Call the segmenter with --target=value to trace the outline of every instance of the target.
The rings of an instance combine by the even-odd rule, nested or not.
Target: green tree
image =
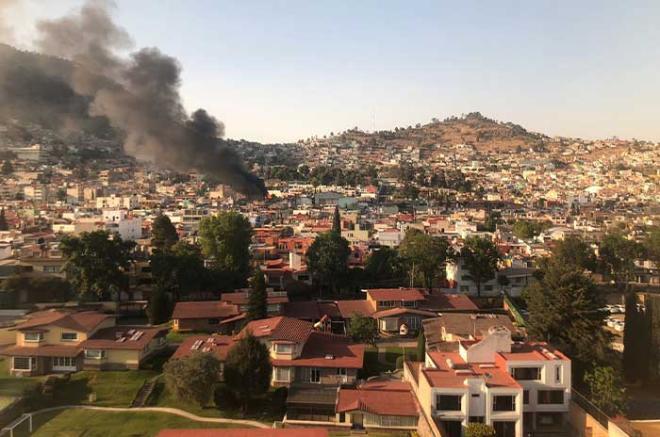
[[[495,429],[490,425],[482,423],[476,423],[472,422],[467,425],[465,432],[465,437],[495,437],[496,435]]]
[[[26,303],[49,302],[64,302],[72,298],[71,284],[67,281],[58,277],[44,276],[46,277],[35,277],[13,276],[5,280],[0,288],[8,295],[7,299],[15,305],[20,301],[19,297],[26,300]],[[7,305],[10,307],[14,305]]]
[[[203,255],[213,260],[215,269],[223,271],[234,276],[237,286],[244,284],[250,272],[250,254],[249,247],[252,235],[252,228],[248,220],[241,213],[233,212],[222,212],[216,216],[203,219],[200,224],[199,237]]]
[[[635,261],[643,256],[643,247],[639,244],[626,238],[622,233],[614,231],[605,235],[602,240],[600,245],[599,254],[603,273],[613,278],[618,290],[622,290],[627,287],[629,282],[633,279],[635,270]]]
[[[423,329],[420,329],[418,334],[417,343],[417,360],[420,361],[424,361],[425,359],[426,345],[426,340]]]
[[[172,246],[169,251],[155,251],[150,258],[150,262],[154,287],[159,288],[170,294],[171,298],[178,301],[182,296],[192,292],[199,291],[208,286],[213,282],[208,271],[204,266],[204,261],[200,250],[197,246],[180,241]]]
[[[131,260],[131,254],[135,243],[131,241],[124,241],[116,234],[112,236],[106,231],[96,231],[92,232],[84,232],[78,237],[64,236],[61,241],[60,248],[66,260],[65,269],[68,278],[76,290],[83,298],[94,297],[106,300],[112,296],[119,297],[119,292],[126,289],[128,285],[127,271]]]
[[[154,220],[152,226],[152,236],[151,243],[153,248],[163,251],[169,251],[175,243],[176,244],[179,238],[175,228],[168,216],[160,213]]]
[[[378,336],[378,330],[376,320],[370,317],[354,313],[351,317],[348,329],[348,335],[356,342],[370,344],[375,346]]]
[[[335,206],[333,217],[332,230],[334,232],[341,234],[341,219],[339,210],[338,206]]]
[[[6,231],[10,228],[6,219],[5,212],[4,208],[2,209],[0,209],[0,231]]]
[[[550,226],[550,224],[546,222],[539,222],[523,220],[519,220],[514,223],[512,229],[514,235],[520,239],[527,240],[525,239],[530,239],[538,235]]]
[[[319,234],[307,251],[307,265],[310,271],[319,281],[322,289],[326,287],[336,296],[340,284],[346,279],[348,272],[348,260],[350,253],[349,242],[334,231]]]
[[[644,313],[637,308],[637,298],[634,292],[630,292],[626,294],[625,307],[625,323],[623,339],[624,348],[623,355],[623,371],[626,380],[630,382],[643,381],[648,377],[648,373],[650,362],[650,351],[652,347],[649,334],[650,328],[648,324]]]
[[[209,402],[214,391],[214,386],[218,382],[221,369],[220,361],[212,354],[197,351],[188,357],[179,359],[172,359],[165,363],[163,367],[163,372],[167,389],[171,393],[180,401],[187,402],[193,402],[201,407],[205,407]]]
[[[586,373],[584,379],[589,388],[591,401],[599,408],[611,417],[620,414],[625,410],[626,404],[626,394],[620,377],[612,367],[596,367],[590,372]]]
[[[229,350],[225,364],[224,376],[227,385],[234,393],[239,400],[242,401],[243,410],[246,411],[251,399],[267,392],[269,388],[272,372],[268,348],[260,342],[249,331]]]
[[[487,216],[484,223],[484,230],[488,232],[495,232],[498,225],[502,224],[501,212],[497,211],[491,211]]]
[[[371,253],[366,262],[365,269],[365,273],[368,280],[372,283],[377,283],[383,281],[395,281],[396,283],[391,285],[403,285],[398,282],[403,279],[406,273],[403,261],[396,250],[386,246],[382,246]]]
[[[477,296],[480,296],[482,284],[495,278],[495,276],[500,256],[494,243],[490,239],[471,236],[466,239],[463,247],[460,252],[460,256],[464,266],[469,273],[469,277],[475,284],[477,288]]]
[[[530,314],[529,321],[529,333],[537,339],[549,342],[556,346],[573,360],[573,369],[578,376],[592,363],[603,359],[609,347],[610,337],[602,327],[602,315],[600,308],[605,304],[604,299],[590,279],[582,274],[581,270],[569,265],[551,261],[546,264],[541,279],[528,287],[523,294]]]
[[[651,229],[648,233],[644,240],[644,246],[646,253],[647,258],[656,263],[656,265],[660,266],[660,227],[656,226]]]
[[[247,320],[252,320],[263,319],[267,317],[267,295],[266,284],[264,274],[260,269],[257,269],[252,277],[251,286],[251,291],[248,298]]]
[[[3,175],[10,175],[14,172],[14,168],[10,160],[5,160],[0,170],[1,171]]]
[[[154,289],[150,297],[146,312],[149,320],[149,323],[153,325],[161,324],[166,322],[170,319],[172,312],[172,308],[171,295],[165,288],[156,286]]]
[[[443,271],[442,266],[446,262],[448,255],[449,245],[446,239],[430,236],[416,229],[409,229],[406,233],[405,237],[400,246],[400,253],[402,257],[406,262],[409,268],[409,274],[413,283],[417,273],[421,275],[423,281],[423,285],[430,290],[433,285],[433,280]]]
[[[559,242],[552,251],[553,256],[558,262],[582,268],[584,270],[595,271],[596,267],[596,259],[595,254],[591,247],[578,236],[569,236]]]

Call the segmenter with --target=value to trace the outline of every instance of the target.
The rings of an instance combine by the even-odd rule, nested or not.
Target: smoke
[[[223,144],[224,125],[201,108],[189,115],[184,108],[180,96],[181,68],[177,59],[163,54],[158,48],[142,48],[125,57],[124,52],[132,47],[132,40],[126,31],[114,23],[110,13],[114,5],[111,1],[89,0],[77,11],[67,16],[37,23],[38,36],[35,42],[40,52],[73,61],[73,70],[70,76],[71,85],[76,93],[90,97],[89,114],[93,116],[106,116],[113,127],[125,133],[124,150],[138,159],[149,160],[160,166],[180,171],[197,170],[222,183],[229,184],[242,193],[253,196],[263,196],[265,192],[264,182],[247,171],[237,153]]]
[[[8,23],[6,19],[6,12],[8,9],[16,4],[18,0],[0,0],[0,41],[9,43],[13,41],[13,32],[11,27]]]

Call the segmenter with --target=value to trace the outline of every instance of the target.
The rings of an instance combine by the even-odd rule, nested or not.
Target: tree
[[[494,279],[497,271],[497,266],[500,259],[500,256],[494,243],[490,239],[473,236],[467,238],[463,247],[460,252],[460,256],[464,266],[469,273],[470,278],[475,284],[477,288],[477,296],[480,297],[481,289],[484,282]]]
[[[546,265],[541,279],[535,282],[525,290],[524,296],[530,315],[528,322],[529,333],[537,339],[549,342],[557,347],[573,359],[573,370],[579,375],[593,362],[601,361],[609,347],[610,336],[602,327],[602,313],[599,309],[605,304],[603,296],[599,293],[591,279],[583,275],[580,269],[550,260]]]
[[[402,259],[396,250],[386,246],[383,246],[373,251],[367,259],[365,267],[365,273],[368,280],[373,283],[384,281],[396,281],[397,283],[391,285],[402,285],[398,281],[402,280],[406,274]]]
[[[332,231],[336,233],[341,234],[341,219],[339,210],[338,206],[335,206],[334,212],[333,216]]]
[[[5,160],[0,170],[1,171],[3,175],[9,175],[13,173],[14,171],[13,165],[12,165],[11,161],[7,160]]]
[[[6,219],[5,212],[4,208],[2,209],[0,209],[0,231],[6,231],[10,228]]]
[[[208,270],[204,266],[204,261],[198,246],[180,241],[172,246],[169,251],[155,251],[150,258],[150,262],[154,287],[159,288],[170,294],[173,299],[178,301],[181,297],[191,292],[199,291],[213,283]]]
[[[559,262],[581,268],[584,270],[595,271],[596,267],[596,259],[595,254],[591,247],[578,236],[568,236],[556,245],[552,252],[554,258]]]
[[[210,258],[214,261],[214,265],[217,270],[224,271],[234,276],[237,286],[245,283],[250,270],[250,254],[249,247],[252,235],[252,228],[248,220],[241,213],[233,212],[223,212],[213,217],[204,218],[200,223],[199,238],[203,254],[206,258]]]
[[[644,241],[644,246],[646,253],[647,258],[656,263],[656,265],[660,266],[660,227],[656,226],[649,231]]]
[[[250,399],[263,394],[269,389],[272,372],[268,348],[260,342],[249,331],[228,352],[225,364],[224,376],[226,383],[235,394],[238,399],[242,401],[243,409],[245,411],[249,403]]]
[[[538,235],[550,225],[548,223],[544,223],[524,220],[514,222],[512,229],[514,235],[520,239],[524,240],[533,238]]]
[[[486,218],[484,225],[484,230],[488,232],[495,232],[498,225],[502,223],[501,213],[498,211],[491,211]]]
[[[310,271],[320,282],[321,288],[328,287],[333,294],[337,294],[338,286],[346,279],[348,272],[348,258],[350,254],[349,242],[334,231],[319,234],[307,251],[307,264]]]
[[[160,213],[154,220],[152,226],[152,236],[151,243],[153,248],[163,251],[169,251],[175,243],[176,244],[179,238],[175,228],[168,216]]]
[[[348,329],[348,334],[355,342],[371,344],[375,346],[378,335],[378,331],[376,321],[372,318],[367,316],[363,316],[355,312],[351,317]]]
[[[155,325],[167,322],[170,319],[172,311],[172,307],[170,295],[165,288],[157,286],[154,289],[150,297],[146,312],[149,320],[149,324]]]
[[[643,247],[636,242],[626,239],[622,233],[615,231],[604,236],[601,242],[599,250],[602,272],[613,278],[618,290],[623,290],[633,278],[635,270],[635,266],[634,261],[643,255]]]
[[[65,269],[67,276],[77,292],[83,297],[95,297],[101,299],[107,299],[113,295],[118,299],[120,290],[125,290],[128,285],[128,278],[126,273],[131,260],[131,252],[135,244],[131,241],[124,241],[116,234],[112,236],[106,231],[83,232],[79,237],[64,236],[61,241],[60,248],[66,260]]]
[[[496,435],[495,429],[491,426],[483,423],[478,423],[472,422],[467,425],[465,432],[465,437],[495,437]]]
[[[194,402],[201,407],[205,406],[209,403],[214,390],[214,385],[218,382],[221,369],[221,364],[217,358],[212,354],[197,351],[187,358],[172,359],[165,363],[163,367],[163,371],[165,382],[169,392],[173,394],[180,401]]]
[[[252,320],[263,319],[267,317],[267,297],[266,284],[263,272],[259,269],[257,269],[251,281],[251,291],[248,298],[247,320]]]
[[[609,367],[595,367],[592,372],[586,372],[584,379],[589,388],[591,400],[598,408],[604,411],[607,415],[612,416],[620,414],[624,411],[626,404],[626,394],[621,379],[614,369]]]
[[[400,251],[401,255],[407,262],[412,283],[417,273],[421,274],[423,281],[423,285],[430,290],[433,285],[433,281],[438,274],[441,273],[441,268],[446,261],[448,256],[449,245],[446,239],[430,236],[416,229],[409,229],[406,234],[400,246]]]
[[[418,334],[417,343],[417,360],[420,361],[424,361],[425,359],[426,345],[426,340],[423,329],[420,329]]]
[[[625,305],[625,323],[623,339],[624,346],[623,357],[623,368],[625,379],[630,382],[643,381],[648,377],[648,373],[650,362],[650,351],[652,347],[649,334],[650,328],[648,324],[644,313],[638,309],[636,294],[630,291],[626,296]]]

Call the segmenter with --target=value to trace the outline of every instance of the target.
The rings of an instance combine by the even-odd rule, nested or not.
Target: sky
[[[516,122],[528,129],[552,135],[592,138],[618,137],[660,140],[660,1],[560,0],[479,1],[299,0],[116,0],[115,19],[132,35],[136,47],[155,46],[180,60],[183,71],[181,90],[187,110],[204,107],[226,124],[226,137],[267,142],[283,142],[341,131],[356,126],[365,130],[391,129],[474,111],[498,120]],[[14,28],[17,45],[29,48],[35,20],[59,17],[79,7],[81,0],[12,0],[18,4],[6,13]]]

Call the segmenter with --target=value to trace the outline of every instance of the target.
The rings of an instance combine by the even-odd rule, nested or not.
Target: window
[[[275,380],[278,381],[286,382],[290,381],[290,369],[288,368],[281,368],[277,367],[276,369],[275,367]]]
[[[310,382],[315,383],[320,383],[321,375],[320,369],[316,368],[312,368],[310,374]]]
[[[62,332],[61,337],[61,341],[77,341],[78,338],[78,334],[75,332]]]
[[[444,411],[461,411],[461,395],[438,395],[436,399],[436,409]]]
[[[538,404],[564,404],[564,390],[539,390],[537,396],[538,394]]]
[[[85,353],[85,358],[94,359],[104,359],[106,354],[104,350],[87,350],[86,348]]]
[[[345,368],[337,368],[336,371],[337,375],[342,376],[347,376],[347,369]]]
[[[555,369],[555,383],[559,383],[558,384],[562,382],[562,366],[556,366]]]
[[[34,363],[35,365],[35,359],[30,357],[13,357],[13,369],[18,370],[31,370],[33,366]]]
[[[478,393],[475,393],[471,394],[471,397],[474,398],[479,398],[480,396],[480,394]]]
[[[291,354],[293,351],[293,345],[289,344],[276,343],[275,346],[276,353],[285,354]]]
[[[218,318],[210,318],[207,323],[210,325],[218,325],[220,322]]]
[[[24,340],[27,342],[39,342],[44,340],[44,338],[43,333],[39,332],[26,332],[24,335]]]
[[[515,396],[509,395],[493,396],[493,406],[492,411],[515,411]]]
[[[523,393],[523,404],[527,405],[528,403],[529,405],[529,390],[524,390]]]
[[[52,360],[52,366],[55,367],[75,367],[76,363],[75,358],[71,357],[53,357]]]
[[[44,266],[43,269],[44,273],[59,273],[61,270],[61,266],[57,266]]]
[[[519,367],[517,368],[512,368],[511,371],[512,376],[517,380],[541,380],[541,369],[538,367]]]
[[[469,416],[469,422],[472,423],[484,423],[484,416]]]

